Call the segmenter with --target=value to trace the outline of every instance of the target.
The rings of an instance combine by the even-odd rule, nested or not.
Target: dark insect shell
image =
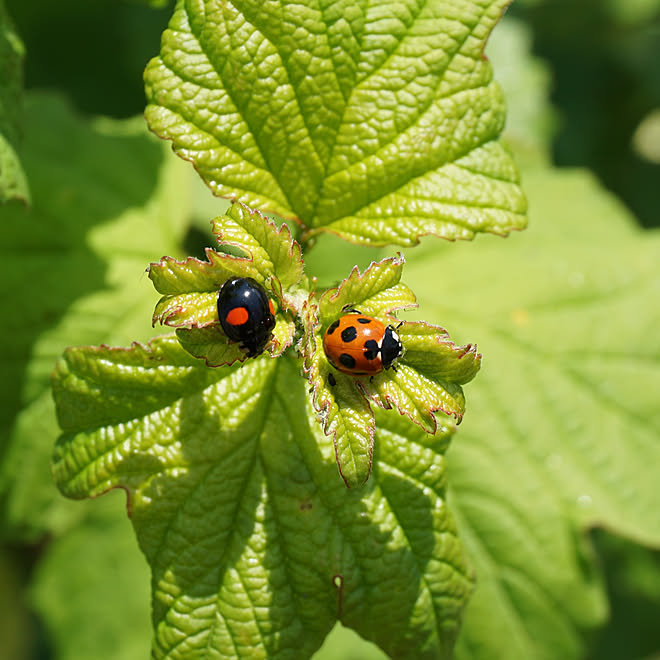
[[[272,331],[276,324],[273,305],[262,285],[253,279],[244,277],[232,277],[225,282],[219,290],[217,303],[218,317],[223,330],[229,339],[235,342],[239,342],[241,347],[245,350],[248,357],[254,357],[261,354],[272,337]]]

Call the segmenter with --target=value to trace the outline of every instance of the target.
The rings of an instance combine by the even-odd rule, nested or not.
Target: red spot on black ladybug
[[[241,348],[245,350],[248,357],[255,357],[264,351],[266,346],[272,337],[272,331],[276,323],[272,304],[263,286],[251,278],[231,277],[219,289],[217,302],[218,318],[224,332],[230,341],[239,342]]]

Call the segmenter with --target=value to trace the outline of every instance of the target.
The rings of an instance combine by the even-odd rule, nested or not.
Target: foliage
[[[464,167],[459,157],[422,172],[416,193],[442,191],[445,199],[424,198],[423,216],[391,216],[402,196],[398,182],[368,168],[346,168],[344,207],[366,210],[327,222],[310,211],[336,185],[328,175],[349,124],[324,120],[328,133],[302,135],[332,103],[300,107],[288,138],[279,103],[303,95],[297,61],[324,75],[324,56],[344,33],[343,14],[326,16],[328,51],[305,51],[305,29],[319,30],[318,14],[279,38],[300,37],[300,50],[269,50],[276,21],[259,27],[246,42],[288,84],[259,91],[259,77],[244,79],[266,104],[263,108],[242,100],[241,76],[215,77],[223,57],[231,71],[252,74],[239,48],[225,54],[199,31],[198,2],[188,13],[178,7],[161,56],[149,66],[150,93],[171,74],[173,44],[196,58],[189,96],[176,100],[175,88],[151,97],[150,122],[166,122],[178,151],[180,138],[194,135],[203,167],[213,161],[202,131],[218,98],[235,103],[232,122],[250,127],[235,144],[236,169],[250,203],[260,190],[270,190],[281,212],[303,221],[300,253],[288,231],[266,222],[258,237],[244,207],[213,202],[190,168],[146,134],[142,120],[83,119],[57,96],[29,93],[24,102],[21,160],[32,195],[30,209],[15,201],[0,208],[0,239],[7,314],[0,343],[7,358],[2,389],[3,574],[26,575],[29,598],[50,638],[55,658],[133,658],[147,653],[149,630],[147,557],[152,573],[156,654],[191,654],[203,640],[230,655],[226,642],[274,657],[311,655],[339,618],[347,628],[335,627],[315,657],[383,656],[375,647],[350,634],[351,627],[394,657],[437,657],[452,647],[458,659],[616,657],[616,640],[640,633],[639,656],[660,647],[655,630],[657,555],[640,547],[659,547],[658,495],[652,466],[657,465],[658,317],[658,237],[638,230],[629,214],[585,172],[556,170],[547,162],[552,116],[543,100],[547,73],[526,52],[522,25],[506,21],[496,28],[489,51],[511,107],[507,137],[523,163],[523,181],[532,212],[530,229],[505,241],[483,235],[473,244],[445,244],[424,235],[435,217],[431,233],[449,235],[474,210],[474,191],[484,188],[487,208],[504,202],[510,230],[524,210],[515,175],[495,134],[493,169]],[[347,377],[330,386],[319,336],[346,302],[387,320],[417,300],[399,331],[408,349],[397,372],[382,374],[372,383]],[[249,361],[214,333],[215,367],[190,355],[185,338],[213,328],[213,293],[229,265],[264,282],[277,307],[276,339],[266,354]],[[458,432],[446,413],[464,410],[414,400],[419,389],[402,387],[408,368],[429,374],[441,399],[474,375],[476,350],[466,371],[445,331],[426,322],[443,323],[460,342],[478,340],[485,364],[468,389],[467,412]],[[117,492],[87,503],[59,497],[49,477],[49,462],[58,427],[47,381],[54,362],[69,345],[54,379],[62,426],[55,462],[57,483],[70,495],[89,496],[119,485],[127,491],[138,549]],[[0,642],[0,656],[38,657],[28,614],[19,607]],[[474,93],[501,113],[501,96],[481,60],[473,71]],[[453,61],[460,98],[467,72],[463,55],[481,50],[470,38]],[[355,125],[355,141],[370,164],[381,146],[364,139],[367,121]],[[338,85],[359,98],[365,82],[339,66]],[[189,246],[212,216],[215,235],[201,254]],[[439,355],[435,368],[414,352],[427,333]],[[410,244],[423,243],[399,257],[363,244]],[[180,102],[202,102],[181,135]],[[148,325],[155,304],[155,319],[178,333],[154,338]],[[599,525],[628,541],[599,537],[593,547],[586,532]],[[408,22],[370,22],[383,39]],[[481,43],[498,14],[486,12],[475,28]],[[464,148],[486,128],[465,118]],[[267,147],[277,134],[293,150],[268,154]],[[408,168],[447,156],[441,152],[415,155]],[[0,602],[14,602],[22,586],[13,579]],[[596,632],[606,624],[609,599],[614,620],[599,646]],[[295,157],[306,176],[296,180],[286,157]],[[351,248],[323,228],[363,243]],[[345,104],[342,118],[370,106]],[[391,169],[406,151],[382,159]],[[205,136],[221,145],[226,137],[214,130]],[[482,228],[499,233],[491,213]],[[214,170],[210,186],[227,185]],[[235,15],[232,29],[247,29]]]

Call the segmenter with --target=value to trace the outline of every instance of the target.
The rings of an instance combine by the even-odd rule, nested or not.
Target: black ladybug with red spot
[[[323,346],[325,354],[332,366],[340,372],[355,376],[368,375],[372,376],[393,367],[395,360],[403,353],[403,347],[395,328],[391,325],[386,325],[376,319],[349,308],[345,308],[346,313],[328,327],[324,333]]]
[[[219,290],[217,304],[219,320],[224,332],[230,340],[240,343],[240,347],[245,350],[248,357],[254,357],[262,353],[272,336],[272,331],[276,323],[273,305],[262,285],[248,277],[232,277],[225,282]]]

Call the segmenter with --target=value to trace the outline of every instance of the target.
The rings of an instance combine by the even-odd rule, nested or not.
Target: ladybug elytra
[[[394,361],[402,354],[403,348],[398,334],[393,326],[384,324],[378,320],[353,310],[332,323],[324,333],[323,348],[326,356],[331,364],[340,372],[352,375],[374,375],[393,366]]]
[[[272,337],[272,331],[275,326],[275,313],[272,302],[269,298],[264,288],[252,278],[232,277],[225,282],[219,290],[217,304],[219,320],[223,330],[229,339],[236,342],[240,342],[240,347],[246,350],[248,357],[254,357],[262,353],[265,347]]]

